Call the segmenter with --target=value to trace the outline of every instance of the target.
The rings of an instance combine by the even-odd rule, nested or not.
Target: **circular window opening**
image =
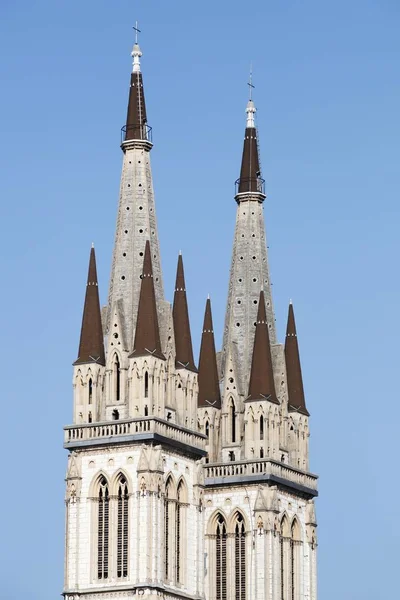
[[[142,184],[140,183],[137,185],[140,187],[142,187]]]
[[[232,384],[234,380],[231,376],[229,379],[230,384],[231,382]]]
[[[143,252],[139,252],[139,256],[141,256],[142,257],[144,253]]]
[[[113,336],[116,340],[119,336],[117,335],[119,334],[115,332],[113,335]]]
[[[252,259],[255,260],[256,260],[256,256],[253,256]]]
[[[243,302],[240,300],[238,300],[237,303],[239,305]]]
[[[129,184],[127,184],[127,187],[131,187],[131,185]]]
[[[139,206],[139,210],[143,210],[143,206]]]
[[[123,256],[124,257],[126,257],[126,253],[124,251]]]
[[[253,282],[257,282],[257,278],[253,278]]]
[[[143,229],[139,229],[139,233],[142,234],[143,233]]]
[[[125,276],[123,274],[121,277],[121,280],[125,280]]]
[[[242,282],[242,278],[240,278],[238,280],[240,284]]]
[[[237,327],[240,327],[240,323],[238,321],[236,324]]]
[[[128,210],[129,212],[130,208],[129,205],[128,207],[127,205],[126,210]]]
[[[125,230],[125,234],[129,233],[128,232],[128,230]]]
[[[258,301],[256,299],[255,301],[254,299],[253,304],[257,305]]]

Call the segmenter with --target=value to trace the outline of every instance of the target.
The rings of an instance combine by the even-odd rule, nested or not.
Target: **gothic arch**
[[[165,479],[165,495],[170,499],[176,499],[177,495],[177,488],[176,481],[172,472],[168,473]]]
[[[124,469],[120,468],[112,477],[110,483],[110,489],[113,496],[115,496],[118,494],[118,490],[121,479],[122,478],[124,478],[127,484],[129,493],[130,495],[132,492],[132,486],[130,478],[126,471]]]
[[[224,511],[219,508],[213,512],[208,521],[207,530],[207,534],[210,535],[215,535],[216,528],[218,523],[222,519],[227,525],[227,517],[224,512]]]
[[[102,470],[100,470],[93,478],[90,484],[89,489],[89,497],[93,499],[97,497],[98,492],[102,478],[106,480],[110,490],[110,482],[109,478],[106,473]]]
[[[246,534],[249,530],[250,530],[248,520],[246,516],[239,508],[235,508],[231,513],[228,519],[227,523],[228,527],[228,531],[231,535],[235,533],[235,529],[238,519],[238,518],[242,519],[244,524]]]
[[[300,542],[302,541],[302,531],[301,526],[298,519],[296,515],[295,515],[292,520],[291,525],[291,536],[292,540]]]
[[[291,530],[290,521],[288,516],[286,512],[284,512],[281,518],[280,523],[280,531],[282,536],[286,538],[290,538],[291,536]]]

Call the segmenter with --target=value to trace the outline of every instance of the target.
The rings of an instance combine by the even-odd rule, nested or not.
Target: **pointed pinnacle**
[[[310,416],[306,407],[300,359],[293,305],[291,302],[289,306],[285,346],[285,356],[289,402],[289,412],[299,412],[305,415]]]
[[[186,368],[193,371],[197,371],[194,362],[190,325],[185,284],[184,272],[182,255],[179,253],[177,268],[176,281],[173,308],[173,317],[176,355],[176,368]]]
[[[260,292],[257,318],[250,377],[248,401],[255,400],[267,400],[276,404],[279,404],[276,394],[275,387],[268,325],[267,321],[265,303],[264,292]]]
[[[198,407],[213,407],[219,409],[221,408],[221,400],[214,338],[211,305],[209,298],[206,303],[199,361],[199,370],[198,383],[199,387],[198,402]]]
[[[95,252],[94,247],[91,247],[85,298],[78,354],[78,357],[74,364],[93,363],[105,366],[105,357],[101,315],[98,286]]]
[[[133,357],[150,355],[165,360],[161,347],[158,318],[153,278],[150,244],[147,239],[145,248],[142,277],[137,317],[134,346],[134,350],[129,357]]]

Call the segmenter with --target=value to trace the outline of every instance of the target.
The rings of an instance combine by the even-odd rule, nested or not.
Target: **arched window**
[[[129,521],[128,506],[128,499],[129,499],[127,482],[124,476],[121,476],[118,487],[118,506],[117,529],[117,574],[118,578],[123,578],[128,576],[128,533],[129,529],[128,525]]]
[[[230,431],[231,435],[231,442],[236,442],[236,420],[235,409],[235,405],[233,400],[231,400],[231,402],[229,412]]]
[[[288,546],[290,542],[290,531],[288,519],[285,514],[281,522],[280,547],[280,554],[281,596],[281,600],[292,600],[288,593],[289,584],[288,571]]]
[[[260,417],[259,428],[260,426],[260,440],[263,440],[264,438],[264,420],[262,414]]]
[[[209,423],[210,422],[206,421],[205,426],[205,434],[207,437],[208,439],[209,435]]]
[[[173,549],[173,525],[174,517],[173,513],[174,503],[174,487],[172,478],[169,477],[166,484],[165,503],[165,542],[164,546],[165,554],[165,577],[167,581],[171,581],[171,573]]]
[[[113,368],[114,384],[115,400],[118,401],[120,400],[121,386],[121,372],[119,359],[117,353],[115,356]]]
[[[109,574],[109,489],[106,479],[102,477],[99,484],[98,501],[98,521],[97,528],[98,532],[97,549],[97,571],[98,579],[107,579]]]
[[[216,600],[227,600],[227,533],[226,524],[224,518],[219,514],[217,518],[216,529]]]
[[[299,597],[298,586],[298,546],[300,542],[300,530],[299,525],[296,518],[292,523],[291,529],[290,550],[290,592],[291,590],[290,600],[295,600]]]
[[[91,377],[88,382],[88,404],[92,404],[93,392],[93,385]]]
[[[147,371],[146,370],[144,377],[144,397],[147,398],[148,398],[149,390],[149,376]]]
[[[185,490],[183,481],[181,481],[178,486],[177,495],[175,527],[175,542],[176,546],[175,550],[176,562],[176,583],[183,583],[183,545],[185,537],[185,507],[183,504],[185,501]]]
[[[245,544],[245,526],[243,516],[239,513],[237,513],[234,533],[235,537],[235,600],[245,600],[246,594],[246,567]]]

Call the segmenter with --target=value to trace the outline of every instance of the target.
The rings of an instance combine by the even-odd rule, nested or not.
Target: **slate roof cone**
[[[306,407],[301,368],[294,312],[292,302],[289,306],[285,346],[285,356],[287,377],[289,404],[289,412],[297,412],[309,416],[309,413]]]
[[[143,140],[147,140],[147,118],[142,75],[140,67],[140,57],[143,56],[139,46],[136,42],[132,50],[133,63],[133,70],[131,76],[130,88],[127,115],[125,134],[125,141],[137,139]]]
[[[254,118],[256,110],[254,103],[250,98],[246,107],[247,119],[244,141],[241,168],[238,189],[238,193],[255,192],[263,192],[261,185],[261,178],[259,154],[258,150],[257,131]]]
[[[184,271],[182,257],[180,253],[178,260],[175,289],[173,307],[173,315],[174,331],[176,354],[176,368],[185,368],[192,371],[197,371],[194,362],[191,333],[185,284]]]
[[[276,394],[274,380],[270,343],[268,325],[266,315],[264,292],[260,292],[254,343],[249,388],[249,394],[246,400],[267,400],[274,403],[279,404]]]
[[[95,252],[93,245],[90,252],[89,265],[87,283],[80,339],[78,357],[74,364],[93,363],[105,366],[105,359],[104,344],[99,297],[96,263]]]
[[[207,299],[201,344],[199,362],[199,368],[198,383],[199,387],[198,402],[198,407],[211,407],[221,409],[221,400],[219,384],[213,327],[210,299]]]
[[[149,242],[147,239],[145,247],[142,277],[137,317],[134,346],[133,351],[129,357],[134,357],[150,355],[165,360],[161,347],[155,292],[154,287],[150,246]]]

